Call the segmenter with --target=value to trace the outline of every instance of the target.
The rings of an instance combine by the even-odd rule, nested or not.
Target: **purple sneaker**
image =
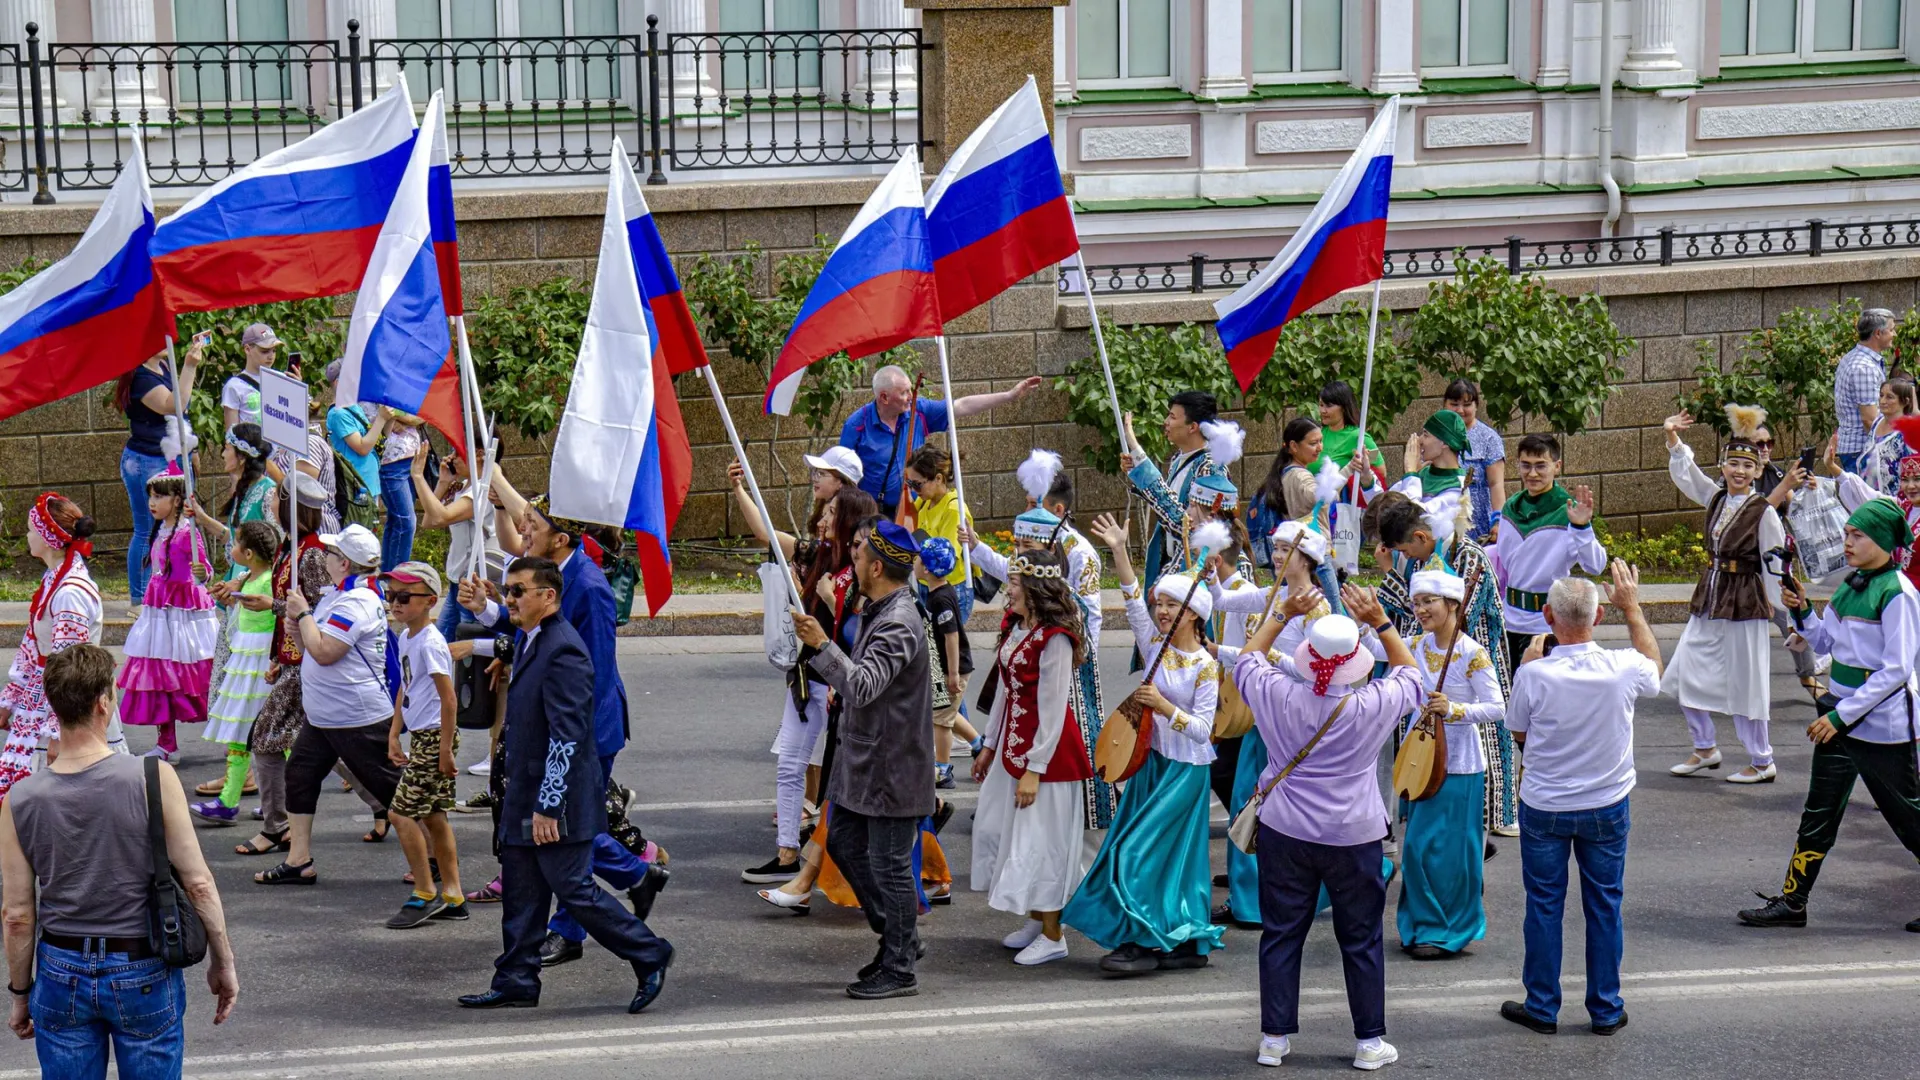
[[[196,816],[213,824],[224,826],[233,826],[238,816],[238,807],[225,807],[217,798],[190,805],[189,810]]]

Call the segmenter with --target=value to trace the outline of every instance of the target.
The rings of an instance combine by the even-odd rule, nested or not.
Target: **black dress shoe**
[[[1764,907],[1737,911],[1737,917],[1743,924],[1764,928],[1785,927],[1802,928],[1806,926],[1806,907],[1793,904],[1783,896],[1767,897],[1763,894],[1757,894],[1768,901]]]
[[[1404,947],[1405,953],[1410,957],[1417,960],[1430,961],[1452,958],[1456,953],[1431,944],[1418,944]]]
[[[1920,918],[1917,918],[1905,924],[1905,931],[1912,933],[1920,933]]]
[[[1160,965],[1160,958],[1154,950],[1132,943],[1125,943],[1101,959],[1100,966],[1103,971],[1120,974],[1136,974],[1157,970]]]
[[[580,959],[583,955],[583,944],[571,941],[556,932],[550,932],[541,945],[538,955],[542,968],[549,968]]]
[[[1193,940],[1187,940],[1169,951],[1155,953],[1157,968],[1161,970],[1177,970],[1202,968],[1207,966],[1209,958],[1207,954],[1201,953]]]
[[[1499,849],[1491,839],[1487,839],[1484,844],[1483,862],[1490,861],[1499,853]]]
[[[931,818],[931,830],[937,837],[951,818],[955,810],[954,804],[946,800],[940,800],[937,808]]]
[[[1591,1025],[1592,1033],[1599,1036],[1611,1036],[1628,1024],[1628,1016],[1624,1011],[1615,1023],[1603,1024],[1596,1023]]]
[[[1245,930],[1260,930],[1264,927],[1258,922],[1249,922],[1235,918],[1232,912],[1230,904],[1223,904],[1210,911],[1210,920],[1213,924],[1225,926],[1230,925]]]
[[[1225,874],[1217,874],[1212,879],[1212,887],[1217,888],[1229,888],[1229,875]]]
[[[1557,1033],[1557,1022],[1541,1020],[1526,1010],[1522,1003],[1513,1001],[1504,1001],[1500,1008],[1500,1014],[1503,1018],[1520,1025],[1540,1034],[1551,1035]]]
[[[463,1008],[474,1009],[524,1008],[538,1007],[538,998],[507,995],[497,990],[490,990],[481,993],[464,995],[457,999],[458,1005]]]
[[[656,863],[649,866],[640,883],[629,889],[627,893],[634,915],[643,922],[648,918],[658,895],[670,882],[671,872]]]
[[[636,1014],[648,1007],[662,992],[667,971],[671,965],[675,955],[670,946],[668,953],[664,961],[657,967],[643,975],[639,975],[636,991],[628,1007],[628,1014]]]

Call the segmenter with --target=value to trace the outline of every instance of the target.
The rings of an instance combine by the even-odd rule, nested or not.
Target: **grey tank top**
[[[7,796],[22,847],[38,881],[37,918],[41,931],[75,936],[146,937],[152,862],[142,758],[112,753],[78,773],[64,774],[47,767],[13,785]]]

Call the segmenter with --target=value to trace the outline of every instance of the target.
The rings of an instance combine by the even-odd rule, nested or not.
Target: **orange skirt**
[[[858,902],[850,886],[826,850],[824,841],[831,811],[831,803],[822,806],[816,833],[822,840],[819,846],[820,868],[815,885],[833,904],[845,907],[858,907]],[[930,830],[923,829],[920,839],[920,880],[924,890],[942,886],[950,888],[953,880],[950,868],[937,838]],[[921,914],[927,914],[928,905],[922,904]]]

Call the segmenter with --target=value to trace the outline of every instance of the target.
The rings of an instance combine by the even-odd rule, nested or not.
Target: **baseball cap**
[[[393,570],[380,575],[381,579],[425,586],[435,596],[442,595],[442,583],[438,571],[427,563],[416,560],[410,560],[395,566]]]
[[[336,550],[356,566],[373,566],[378,564],[380,557],[380,541],[366,528],[358,524],[350,524],[338,533],[319,535],[319,541],[324,547]]]
[[[864,475],[864,467],[858,455],[851,448],[835,445],[819,455],[803,455],[805,461],[810,467],[838,473],[856,485],[860,483]]]
[[[324,379],[328,384],[337,383],[342,369],[343,359],[335,359],[327,364],[324,370]]]
[[[255,323],[246,327],[242,334],[241,340],[243,345],[270,348],[276,348],[283,344],[271,327],[264,323]]]
[[[328,494],[319,480],[311,475],[295,470],[287,475],[287,483],[293,490],[300,506],[323,508],[327,504]]]

